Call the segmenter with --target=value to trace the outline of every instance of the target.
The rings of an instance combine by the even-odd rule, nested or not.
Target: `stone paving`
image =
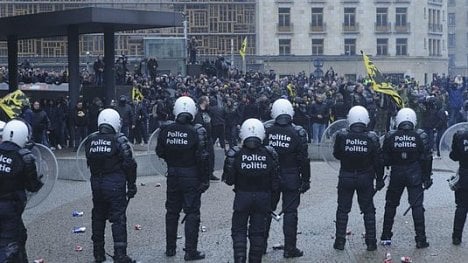
[[[304,251],[304,257],[290,260],[283,259],[281,250],[273,250],[272,245],[283,243],[282,222],[273,222],[270,236],[268,252],[262,262],[383,262],[386,253],[390,251],[394,262],[399,262],[401,256],[411,256],[414,262],[468,262],[467,242],[458,247],[451,244],[451,237],[453,214],[455,209],[453,192],[449,190],[446,180],[451,174],[445,171],[445,163],[440,160],[434,160],[434,185],[425,195],[427,234],[430,247],[422,250],[415,249],[413,224],[410,212],[407,216],[401,215],[408,206],[406,193],[403,197],[395,219],[393,245],[387,248],[380,246],[376,252],[367,252],[362,236],[364,229],[362,218],[355,198],[350,216],[348,227],[350,231],[344,251],[336,251],[332,248],[337,194],[336,195],[337,172],[324,162],[312,162],[311,190],[302,196],[299,214],[298,247]],[[39,206],[26,211],[23,216],[28,229],[29,237],[27,247],[30,261],[41,258],[49,263],[54,262],[92,262],[91,221],[91,194],[89,182],[59,180],[50,196]],[[173,258],[166,258],[164,254],[165,247],[164,206],[166,185],[164,176],[144,176],[137,179],[138,195],[129,204],[128,213],[128,254],[140,262],[183,262],[183,225],[180,225],[177,255]],[[202,197],[201,219],[206,231],[200,231],[199,249],[205,252],[207,256],[202,262],[232,262],[232,243],[230,235],[233,195],[230,187],[220,182],[213,182],[209,190]],[[376,193],[375,200],[378,236],[380,235],[383,221],[384,191]],[[113,253],[110,227],[106,228],[106,251]],[[83,226],[87,228],[86,233],[76,234],[72,233],[72,227]],[[72,217],[72,210],[84,211],[84,217]],[[81,252],[74,251],[76,244],[84,248]],[[133,229],[136,224],[141,225],[141,230]],[[219,169],[215,174],[220,175]]]

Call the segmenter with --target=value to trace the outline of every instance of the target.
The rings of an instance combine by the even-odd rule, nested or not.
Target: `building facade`
[[[468,32],[467,28],[468,24],[468,1],[464,0],[447,0],[447,15],[448,33],[447,37],[448,55],[448,60],[449,74],[453,75],[460,74],[466,76],[468,75]]]
[[[236,51],[246,36],[251,44],[247,51],[255,54],[255,8],[256,4],[255,0],[129,0],[43,0],[39,1],[31,0],[0,0],[0,17],[55,11],[92,6],[96,7],[172,11],[186,13],[188,37],[194,36],[198,41],[199,54],[213,56],[231,54],[231,38]],[[116,54],[140,57],[144,56],[144,39],[150,37],[184,37],[184,28],[179,27],[166,29],[142,30],[134,32],[116,32]],[[67,42],[65,37],[42,39],[19,40],[19,57],[37,57],[44,58],[67,57]],[[93,57],[104,54],[102,34],[80,35],[80,55]],[[0,57],[7,57],[6,42],[0,42]]]
[[[303,70],[311,72],[314,68],[313,61],[318,58],[322,61],[325,69],[333,65],[335,71],[353,77],[366,76],[362,64],[360,51],[373,56],[373,60],[383,73],[399,75],[411,75],[422,83],[430,83],[433,74],[446,73],[448,68],[446,40],[447,25],[446,16],[447,9],[446,0],[282,0],[259,0],[257,8],[257,47],[257,55],[269,57],[265,63],[268,67],[284,74],[297,72]],[[296,61],[303,61],[291,64],[290,57],[294,57]]]

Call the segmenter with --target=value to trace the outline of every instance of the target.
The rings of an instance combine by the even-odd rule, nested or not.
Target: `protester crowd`
[[[91,101],[82,100],[76,105],[70,105],[67,98],[53,100],[43,99],[31,102],[31,109],[23,109],[24,116],[32,125],[36,140],[55,149],[60,149],[65,146],[77,149],[79,141],[88,134],[97,130],[96,123],[98,113],[109,104],[120,112],[124,122],[123,131],[127,134],[132,143],[147,144],[150,135],[163,122],[173,119],[172,109],[175,99],[183,95],[188,95],[196,100],[202,96],[209,96],[209,112],[220,147],[224,149],[237,143],[238,129],[241,123],[248,118],[257,118],[263,121],[269,120],[271,103],[279,98],[287,98],[292,102],[295,110],[294,122],[306,128],[309,135],[309,142],[319,144],[324,131],[329,124],[336,120],[344,119],[352,106],[361,105],[369,111],[371,120],[369,127],[381,135],[390,129],[392,118],[397,113],[397,108],[390,96],[375,92],[367,78],[349,81],[329,67],[323,77],[317,78],[312,74],[301,72],[291,76],[278,77],[274,71],[265,72],[249,71],[244,74],[236,68],[229,68],[227,62],[218,57],[215,61],[205,61],[202,65],[204,73],[197,77],[185,76],[178,74],[157,74],[157,60],[153,58],[142,60],[131,73],[126,67],[126,59],[123,55],[118,61],[123,69],[124,78],[119,74],[122,84],[132,85],[143,94],[144,99],[133,101],[130,93],[119,97],[116,101],[106,102],[104,98],[95,98]],[[468,113],[468,103],[464,77],[459,76],[453,77],[438,74],[429,85],[421,85],[409,76],[399,79],[389,79],[402,98],[405,105],[414,109],[418,116],[418,128],[424,129],[434,143],[434,150],[447,126],[466,120]],[[62,83],[66,81],[66,73],[52,72],[32,68],[26,61],[20,68],[20,80],[26,82]],[[95,82],[103,57],[99,57],[94,65],[96,73],[83,72],[83,85],[103,84]],[[0,67],[0,78],[7,76],[7,70]]]

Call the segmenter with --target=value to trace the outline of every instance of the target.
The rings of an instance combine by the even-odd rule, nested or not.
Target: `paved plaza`
[[[420,250],[415,248],[413,225],[411,215],[403,216],[403,212],[408,206],[405,192],[395,220],[393,245],[387,248],[380,245],[376,252],[367,252],[363,237],[364,227],[362,218],[355,198],[348,226],[350,234],[344,251],[337,251],[333,249],[337,192],[337,172],[324,162],[316,161],[311,163],[312,175],[311,189],[303,195],[299,209],[298,247],[304,251],[304,257],[290,260],[283,259],[281,250],[274,250],[272,246],[283,243],[282,224],[273,221],[270,235],[268,252],[263,262],[383,262],[386,253],[390,252],[395,262],[400,262],[400,257],[409,256],[416,262],[465,262],[468,255],[468,243],[463,243],[458,247],[451,244],[452,221],[455,208],[453,192],[449,190],[446,180],[451,174],[445,171],[445,163],[440,160],[434,160],[434,186],[425,194],[426,226],[429,248]],[[89,182],[62,180],[58,180],[52,193],[42,204],[25,212],[24,217],[28,230],[29,237],[27,247],[30,261],[41,258],[49,263],[70,262],[92,262],[91,221],[91,192]],[[138,193],[128,206],[128,254],[140,262],[183,262],[183,225],[180,225],[177,255],[173,258],[166,258],[164,254],[165,246],[164,208],[166,184],[164,176],[146,176],[137,178]],[[206,259],[199,262],[232,262],[232,244],[230,232],[233,198],[234,194],[229,186],[219,182],[212,182],[210,189],[202,196],[201,221],[199,249],[206,253]],[[375,200],[378,238],[382,228],[385,192],[381,191],[376,194]],[[113,253],[111,232],[109,225],[106,229],[106,251]],[[86,232],[79,234],[72,233],[73,227],[86,227]],[[84,217],[72,217],[73,210],[84,211]],[[220,176],[220,166],[218,162],[216,174]],[[77,245],[82,247],[83,251],[74,251]],[[141,230],[134,230],[136,224],[141,225]]]

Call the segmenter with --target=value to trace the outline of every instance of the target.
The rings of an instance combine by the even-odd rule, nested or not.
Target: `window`
[[[455,26],[456,24],[456,20],[455,13],[448,13],[448,26]]]
[[[279,8],[278,11],[278,24],[281,28],[281,26],[288,27],[290,26],[290,8]]]
[[[312,39],[312,55],[323,55],[324,51],[324,40],[322,39]]]
[[[454,54],[450,54],[449,56],[448,54],[448,65],[452,67],[455,66],[455,56]]]
[[[376,13],[376,25],[379,26],[387,26],[388,20],[388,9],[386,8],[377,8]]]
[[[407,39],[405,38],[397,38],[396,41],[396,55],[399,56],[404,56],[408,55],[407,52]],[[429,43],[430,45],[430,42]]]
[[[355,20],[356,14],[356,9],[354,8],[344,8],[344,26],[355,26],[356,22],[356,18]]]
[[[291,40],[289,39],[279,39],[279,55],[290,55],[291,53]]]
[[[388,39],[377,39],[377,55],[384,56],[388,55]]]
[[[319,27],[323,26],[323,8],[312,8],[311,22],[311,26],[314,27]]]
[[[449,48],[455,48],[456,46],[456,35],[453,33],[449,33],[448,36],[447,43]]]
[[[344,40],[345,48],[345,55],[355,55],[356,53],[356,39],[346,39]]]
[[[407,8],[396,8],[396,17],[395,22],[396,26],[405,26],[407,23]]]

